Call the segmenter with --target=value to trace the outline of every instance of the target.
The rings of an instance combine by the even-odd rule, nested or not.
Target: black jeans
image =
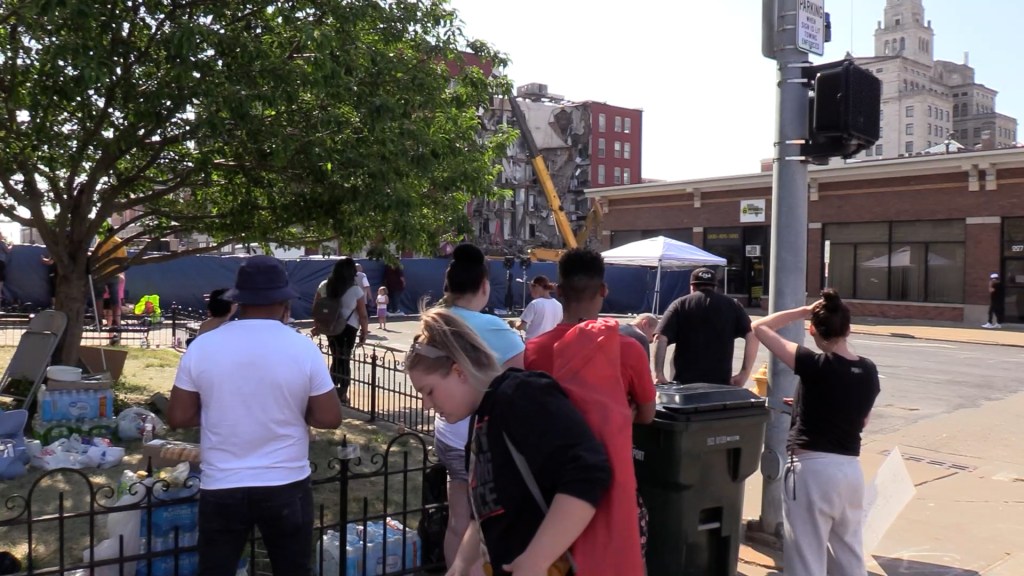
[[[387,307],[388,312],[394,313],[399,311],[399,300],[403,291],[402,289],[389,290],[389,299]]]
[[[331,353],[331,364],[329,369],[338,389],[339,394],[347,394],[351,381],[351,358],[359,330],[347,324],[345,328],[341,333],[328,337],[328,342]]]
[[[312,571],[313,529],[313,507],[311,481],[307,478],[297,482],[278,486],[236,488],[219,490],[201,490],[199,502],[199,576],[235,576],[240,559],[253,527],[258,527],[275,576],[310,576]]]
[[[989,323],[993,323],[993,316],[995,324],[1002,324],[1004,313],[1003,302],[991,302],[988,313],[988,319]]]

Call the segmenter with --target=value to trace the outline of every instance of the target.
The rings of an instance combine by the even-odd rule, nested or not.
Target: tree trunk
[[[83,269],[78,271],[76,266],[69,274],[57,274],[56,291],[57,309],[67,315],[68,321],[63,340],[60,345],[60,360],[65,365],[74,366],[78,364],[86,306],[86,299],[91,298],[88,282],[88,278]]]

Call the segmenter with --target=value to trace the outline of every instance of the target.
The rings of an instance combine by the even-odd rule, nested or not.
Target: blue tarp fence
[[[173,302],[185,308],[205,309],[203,296],[214,289],[232,287],[238,267],[247,256],[195,255],[158,263],[131,267],[126,273],[126,301],[133,303],[146,294],[158,294],[165,309]],[[47,277],[47,269],[40,258],[47,252],[44,246],[17,245],[7,257],[7,279],[3,287],[4,301],[42,308],[48,307],[51,298]],[[624,266],[608,266],[606,272],[609,293],[604,305],[603,313],[632,314],[651,311],[657,270],[651,268]],[[448,258],[414,258],[401,260],[406,281],[406,290],[400,295],[399,306],[406,313],[416,312],[421,297],[425,295],[435,302],[443,294],[444,274],[449,262]],[[283,260],[291,280],[301,297],[293,303],[292,316],[300,320],[309,319],[313,295],[319,283],[329,275],[336,259],[313,257]],[[557,264],[533,262],[526,272],[526,283],[515,280],[524,278],[518,259],[513,269],[511,287],[514,308],[521,308],[527,284],[537,275],[542,274],[557,282]],[[502,260],[489,260],[491,289],[489,305],[492,309],[506,309],[506,295],[509,290],[508,273]],[[676,298],[688,292],[689,271],[662,271],[661,313]],[[383,283],[384,263],[376,260],[356,260],[362,264],[374,294]]]

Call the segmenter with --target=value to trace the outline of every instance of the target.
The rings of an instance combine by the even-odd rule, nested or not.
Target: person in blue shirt
[[[440,304],[464,321],[483,342],[502,368],[523,368],[525,346],[520,336],[505,322],[496,316],[480,312],[488,303],[490,296],[489,274],[484,254],[478,247],[468,244],[461,244],[454,249],[452,260],[445,274],[444,296]],[[449,522],[445,538],[445,556],[449,566],[454,562],[456,554],[471,520],[467,463],[465,450],[469,437],[469,418],[451,423],[438,414],[435,419],[435,453],[448,471]]]

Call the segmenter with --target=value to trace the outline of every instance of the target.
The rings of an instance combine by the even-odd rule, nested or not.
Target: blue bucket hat
[[[269,305],[291,300],[299,295],[291,285],[285,268],[282,262],[270,256],[258,255],[247,258],[238,269],[234,288],[227,291],[222,298],[226,300],[246,305]]]

